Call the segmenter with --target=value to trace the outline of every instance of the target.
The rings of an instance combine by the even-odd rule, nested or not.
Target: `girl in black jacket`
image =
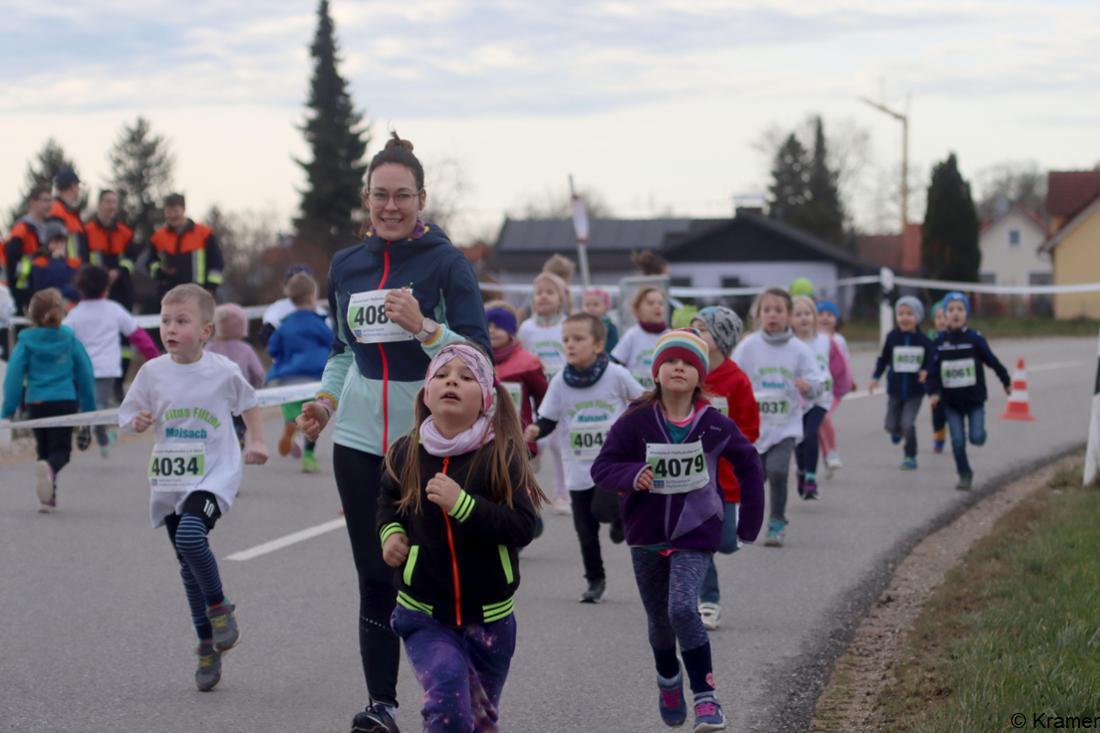
[[[530,471],[518,418],[508,393],[495,380],[493,365],[485,354],[469,343],[446,345],[430,362],[424,386],[417,396],[415,428],[391,447],[386,457],[378,511],[378,527],[384,561],[394,569],[398,598],[392,621],[393,630],[403,639],[408,657],[425,692],[422,730],[434,732],[496,729],[499,701],[515,646],[515,622],[512,613],[513,595],[519,584],[518,551],[534,538],[537,508],[544,498]]]

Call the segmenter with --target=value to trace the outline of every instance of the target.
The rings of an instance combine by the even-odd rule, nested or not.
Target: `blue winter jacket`
[[[876,363],[873,375],[873,380],[879,380],[884,372],[888,369],[887,384],[887,392],[890,396],[905,400],[918,396],[923,396],[925,389],[918,379],[919,372],[928,370],[931,363],[933,348],[932,340],[918,331],[904,332],[895,327],[888,335]],[[900,372],[896,370],[895,351],[896,347],[909,347],[906,356],[916,357],[919,353],[919,365],[914,372]]]
[[[987,391],[983,366],[989,366],[1006,389],[1011,385],[1009,372],[992,352],[987,342],[980,332],[965,326],[957,330],[949,329],[941,333],[934,343],[933,356],[929,371],[928,385],[930,394],[940,395],[944,405],[960,410],[968,410],[982,405],[987,400]]]
[[[321,379],[333,343],[333,333],[325,321],[325,317],[311,310],[299,309],[286,316],[271,336],[267,348],[273,360],[273,364],[267,375],[267,380],[298,378]]]
[[[435,225],[419,223],[410,238],[393,243],[370,232],[361,244],[338,251],[331,263],[328,284],[329,310],[336,324],[336,334],[317,397],[327,397],[336,404],[334,443],[381,457],[391,443],[412,428],[415,397],[422,385],[430,358],[449,342],[474,340],[491,353],[486,320],[478,282],[467,259]],[[434,338],[423,343],[411,340],[361,344],[350,336],[349,303],[352,294],[410,286],[423,315],[442,325]]]
[[[20,332],[4,379],[3,404],[0,417],[10,418],[26,397],[26,403],[72,400],[78,400],[80,411],[96,411],[94,372],[89,356],[71,328],[61,326],[28,328]]]

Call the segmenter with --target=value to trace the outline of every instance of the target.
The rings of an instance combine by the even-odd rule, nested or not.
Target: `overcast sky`
[[[332,0],[345,75],[372,128],[371,155],[391,126],[413,141],[428,169],[429,189],[454,197],[455,171],[460,171],[463,218],[454,229],[456,241],[497,230],[505,213],[563,192],[569,172],[621,216],[728,215],[735,195],[764,192],[769,161],[755,146],[769,127],[794,128],[811,113],[823,114],[828,130],[866,130],[865,162],[852,203],[856,220],[869,226],[882,216],[900,157],[900,125],[856,100],[864,94],[903,108],[909,98],[912,161],[924,186],[930,166],[954,150],[967,177],[1002,161],[1034,160],[1044,169],[1093,167],[1100,159],[1100,4],[1093,2],[803,0],[623,0],[543,3],[502,0],[498,2]],[[233,211],[264,211],[286,223],[295,212],[303,178],[293,159],[307,154],[297,125],[304,119],[316,6],[311,1],[241,0],[234,2],[147,0],[3,0],[6,34],[0,67],[0,207],[14,204],[28,159],[53,135],[74,159],[84,180],[97,189],[108,175],[106,152],[122,126],[142,114],[170,140],[177,159],[176,182],[196,214],[217,203]]]

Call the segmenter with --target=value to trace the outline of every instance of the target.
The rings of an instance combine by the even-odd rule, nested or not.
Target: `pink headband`
[[[426,373],[425,382],[430,382],[441,368],[457,357],[473,374],[481,389],[483,397],[483,411],[487,417],[491,417],[494,410],[493,400],[496,380],[494,368],[488,358],[479,349],[464,343],[455,343],[444,347],[431,359]],[[426,392],[424,397],[426,405]]]
[[[600,288],[591,288],[585,292],[585,295],[598,295],[603,301],[606,308],[610,309],[612,304],[610,294],[606,291]]]

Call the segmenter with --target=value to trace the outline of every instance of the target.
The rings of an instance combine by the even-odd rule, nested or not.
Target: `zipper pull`
[[[446,476],[449,464],[449,456],[444,458],[442,464],[442,468],[441,472]]]

